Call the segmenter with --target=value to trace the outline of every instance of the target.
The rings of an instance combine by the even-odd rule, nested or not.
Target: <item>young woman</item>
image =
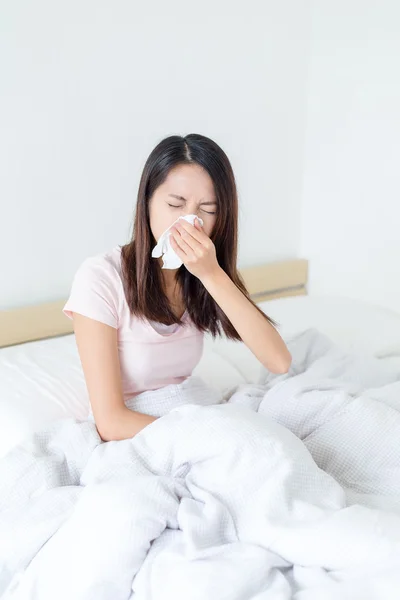
[[[235,180],[231,165],[224,151],[212,140],[202,135],[191,134],[184,137],[170,136],[159,143],[147,159],[139,186],[132,242],[124,246],[116,246],[110,252],[86,259],[76,273],[69,298],[64,308],[65,314],[73,319],[75,335],[95,422],[101,438],[106,441],[131,438],[157,417],[127,408],[126,401],[144,392],[170,385],[180,386],[186,381],[201,358],[204,332],[210,332],[214,336],[224,334],[230,339],[242,340],[267,369],[275,373],[287,373],[292,358],[274,323],[251,300],[237,271],[237,240],[238,204]],[[202,228],[196,218],[194,226],[181,218],[171,233],[171,246],[184,264],[177,270],[161,269],[162,259],[151,258],[152,250],[162,233],[180,217],[191,214],[197,215],[203,222]]]

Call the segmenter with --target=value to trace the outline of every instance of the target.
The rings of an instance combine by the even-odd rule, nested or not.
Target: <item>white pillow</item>
[[[71,416],[81,419],[87,416],[89,401],[74,337],[71,335],[63,337],[18,345],[0,350],[0,455],[24,438],[27,434],[44,426],[49,422],[56,419]]]
[[[205,336],[204,352],[200,362],[194,370],[193,375],[201,377],[207,384],[221,392],[222,396],[229,394],[230,390],[240,384],[247,383],[245,379],[238,368],[233,364],[224,358],[216,349],[214,342],[207,336]]]
[[[263,311],[281,324],[279,331],[285,340],[299,332],[309,328],[315,328],[325,334],[346,351],[364,353],[378,357],[393,354],[400,355],[400,314],[387,309],[354,299],[336,296],[314,296],[313,295],[283,298],[264,302],[259,305]]]
[[[254,355],[243,342],[237,342],[224,338],[216,338],[214,341],[210,336],[206,336],[206,343],[214,355],[218,355],[226,364],[230,365],[231,369],[235,371],[237,379],[240,375],[241,383],[254,382],[258,379],[260,363]]]

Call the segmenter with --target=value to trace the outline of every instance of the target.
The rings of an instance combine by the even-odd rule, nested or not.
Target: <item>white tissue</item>
[[[196,218],[197,218],[201,226],[203,226],[203,220],[196,215],[193,214],[179,217],[160,237],[157,244],[152,251],[152,258],[158,258],[162,256],[163,260],[163,269],[177,269],[183,264],[181,259],[177,256],[170,243],[170,230],[181,218],[193,225]]]

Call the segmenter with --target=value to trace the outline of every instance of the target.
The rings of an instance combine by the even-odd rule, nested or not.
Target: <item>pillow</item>
[[[204,352],[199,363],[193,372],[193,375],[201,377],[207,384],[221,392],[223,397],[230,394],[231,389],[236,387],[240,384],[246,383],[246,380],[238,369],[234,365],[224,358],[224,356],[217,352],[213,343],[210,339],[205,336]]]
[[[310,295],[284,298],[267,301],[259,305],[264,312],[281,324],[279,331],[285,340],[305,329],[315,328],[325,334],[344,350],[350,352],[358,352],[379,357],[393,354],[400,355],[400,314],[390,310],[361,301],[349,298],[337,296],[314,296]]]
[[[260,363],[254,355],[243,342],[237,342],[224,337],[213,340],[211,336],[205,335],[206,343],[213,355],[216,355],[223,359],[225,364],[229,365],[236,373],[236,379],[239,375],[243,383],[251,383],[256,381],[259,373]]]
[[[0,350],[0,455],[4,455],[7,450],[31,432],[43,427],[52,420],[72,416],[82,420],[87,417],[89,402],[85,383],[73,334],[63,337],[13,346]]]

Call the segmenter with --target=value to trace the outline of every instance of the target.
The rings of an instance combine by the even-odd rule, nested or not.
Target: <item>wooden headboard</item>
[[[60,300],[32,306],[0,311],[0,348],[17,344],[69,334],[73,333],[72,322],[61,311],[67,299]],[[245,282],[247,288],[255,302],[261,302],[266,300],[290,296],[305,295],[308,276],[308,261],[304,259],[295,259],[283,261],[267,263],[263,265],[241,269],[240,272]]]

